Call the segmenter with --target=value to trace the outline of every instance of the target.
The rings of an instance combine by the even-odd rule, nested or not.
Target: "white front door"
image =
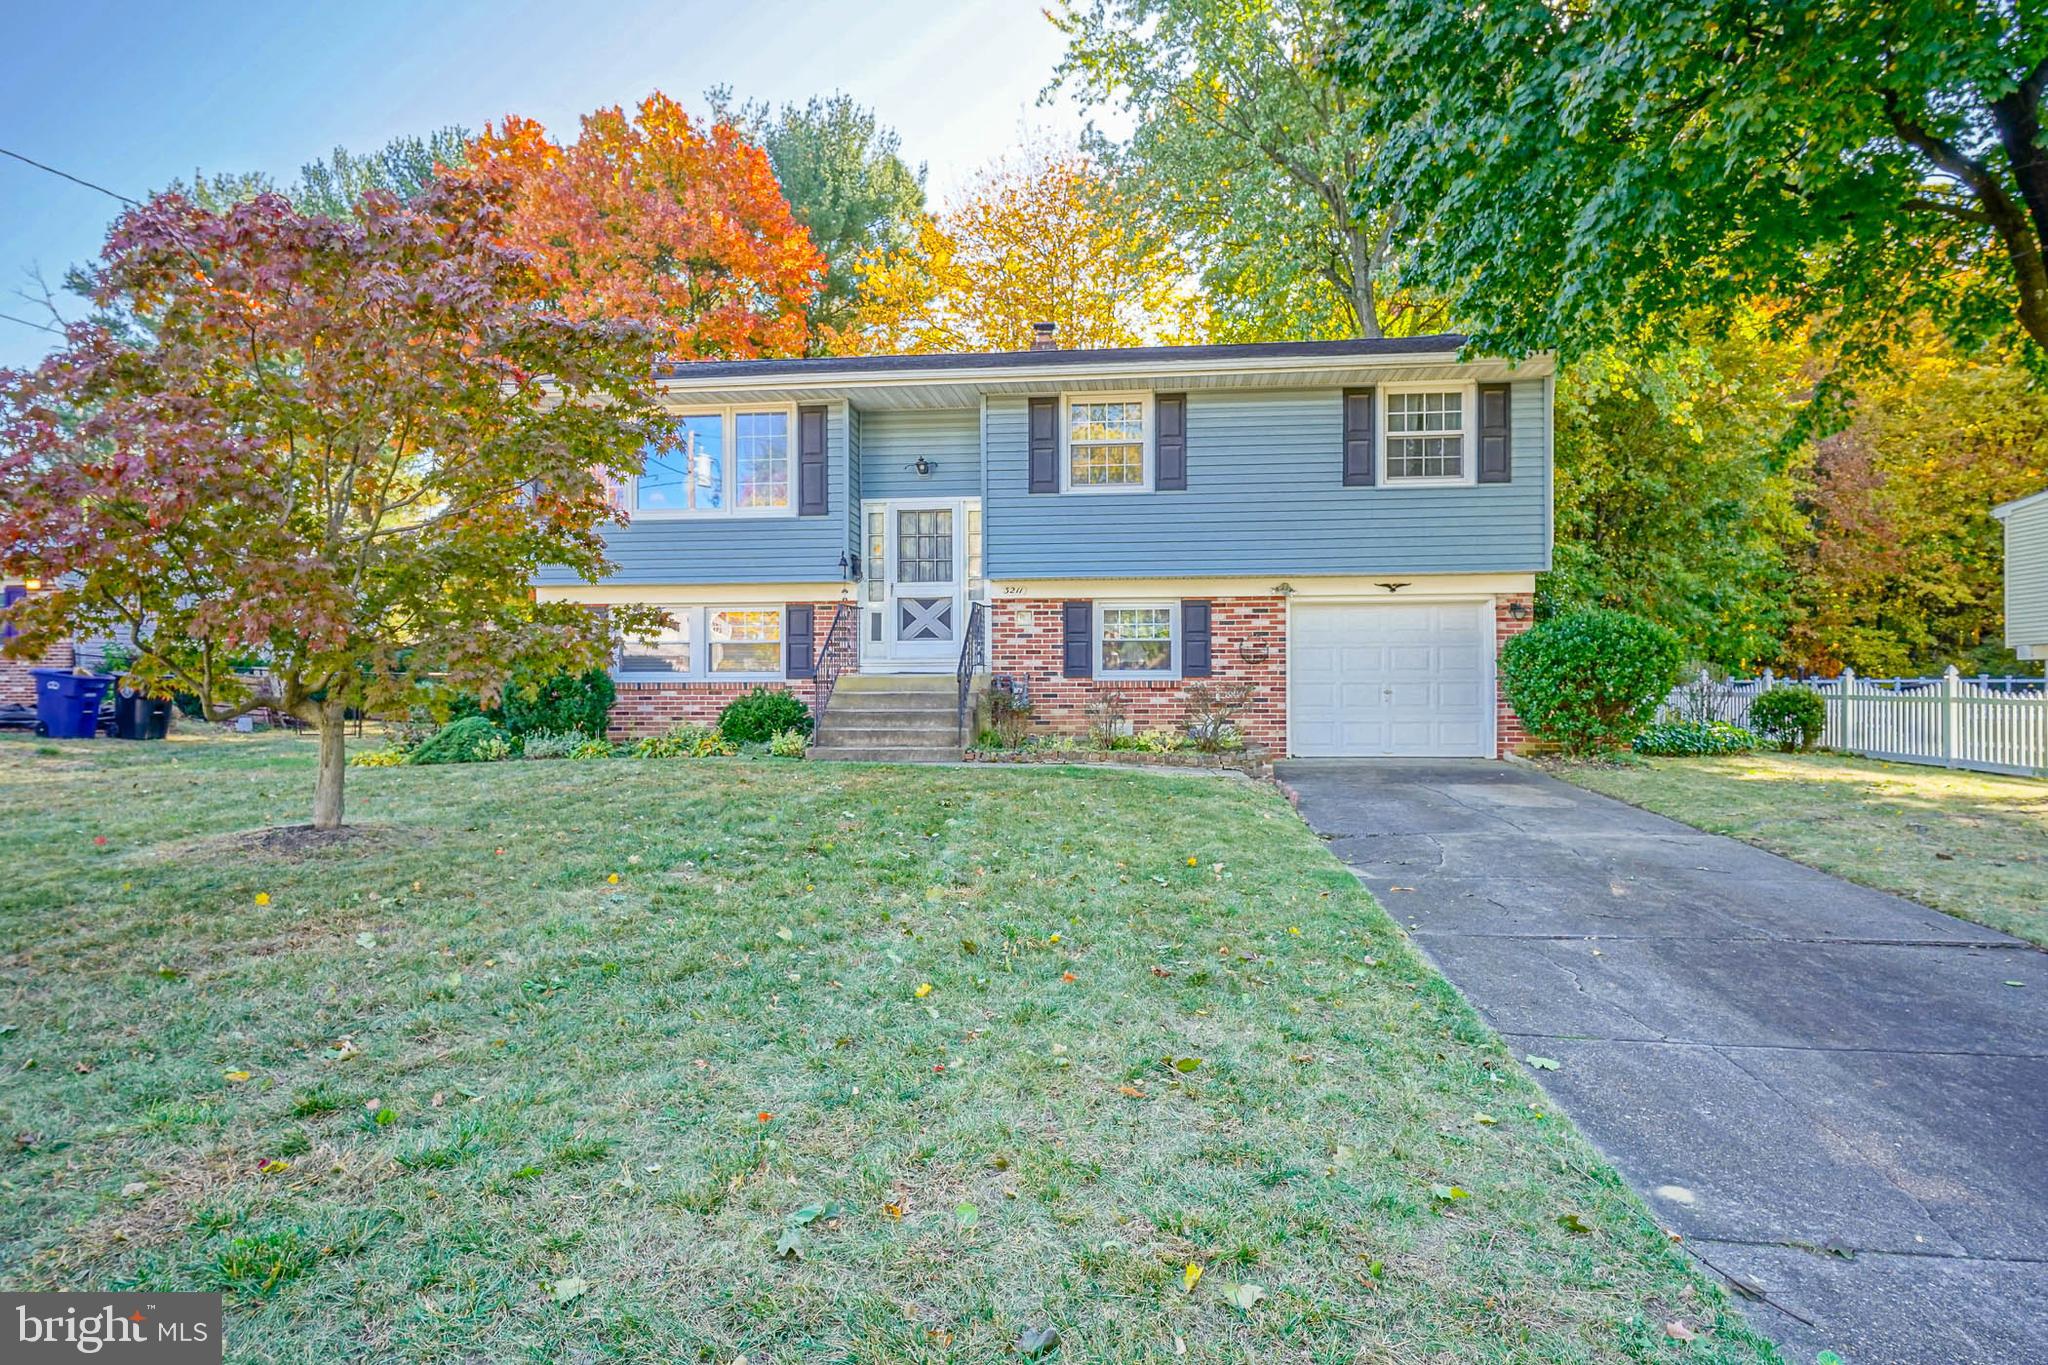
[[[1289,666],[1289,749],[1296,756],[1492,756],[1492,612],[1490,602],[1478,602],[1291,605]]]
[[[864,565],[862,667],[871,671],[942,672],[956,666],[967,607],[967,508],[963,499],[878,501],[865,504],[867,555]]]

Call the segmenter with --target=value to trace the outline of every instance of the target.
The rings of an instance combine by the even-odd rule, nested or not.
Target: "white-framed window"
[[[1165,602],[1097,603],[1095,620],[1096,676],[1114,678],[1168,678],[1177,676],[1179,663],[1179,603]]]
[[[1062,489],[1068,492],[1125,492],[1150,490],[1152,480],[1150,455],[1151,397],[1143,393],[1110,394],[1078,393],[1065,396],[1062,435]]]
[[[625,681],[775,681],[785,677],[784,608],[778,605],[763,606],[669,606],[664,608],[673,623],[647,639],[629,638],[621,644],[614,674]]]
[[[643,451],[644,470],[632,483],[630,506],[636,517],[664,518],[721,515],[772,515],[793,513],[796,420],[794,406],[745,406],[696,410],[677,414],[675,436],[662,443],[650,442]]]
[[[616,671],[621,674],[649,677],[689,677],[695,674],[694,641],[700,637],[696,627],[697,611],[687,608],[669,608],[671,624],[653,636],[643,639],[628,638],[621,643]]]
[[[1383,391],[1382,443],[1384,480],[1388,484],[1466,484],[1473,483],[1472,430],[1476,405],[1470,386],[1392,386]]]

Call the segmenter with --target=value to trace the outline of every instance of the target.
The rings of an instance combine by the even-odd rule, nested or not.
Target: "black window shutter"
[[[1085,678],[1093,676],[1093,642],[1092,638],[1093,610],[1091,600],[1063,602],[1063,676]]]
[[[1187,486],[1186,394],[1157,394],[1154,406],[1156,428],[1155,445],[1155,488],[1159,490],[1185,490]]]
[[[822,516],[828,513],[827,408],[820,406],[802,406],[798,410],[798,515],[803,516]]]
[[[790,679],[809,679],[817,676],[814,652],[814,604],[792,603],[785,607],[785,625],[786,677]]]
[[[1507,483],[1512,479],[1512,462],[1510,428],[1511,386],[1505,383],[1478,384],[1479,423],[1478,428],[1479,449],[1477,483]]]
[[[1028,447],[1029,451],[1028,473],[1030,494],[1059,492],[1058,461],[1057,399],[1046,397],[1029,399]]]
[[[1375,390],[1367,389],[1346,389],[1343,394],[1343,449],[1342,482],[1344,486],[1372,486],[1375,482]]]
[[[1181,673],[1184,678],[1205,678],[1211,676],[1211,602],[1207,600],[1184,599],[1181,603]]]

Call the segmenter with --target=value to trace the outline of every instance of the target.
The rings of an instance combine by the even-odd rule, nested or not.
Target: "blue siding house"
[[[550,574],[537,589],[551,599],[663,606],[672,627],[621,650],[616,728],[634,734],[711,718],[736,693],[754,685],[812,687],[817,676],[951,677],[979,662],[1029,695],[1034,728],[1072,732],[1109,698],[1135,730],[1178,727],[1193,688],[1240,690],[1245,737],[1278,755],[1498,755],[1522,739],[1493,678],[1498,641],[1528,624],[1535,575],[1551,566],[1552,362],[1467,356],[1460,335],[1361,341],[866,357],[675,365],[661,383],[683,433],[621,490],[621,520],[606,536],[614,570],[598,584]]]

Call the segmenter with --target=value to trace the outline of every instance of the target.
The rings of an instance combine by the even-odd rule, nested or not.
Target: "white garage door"
[[[1491,756],[1492,700],[1489,688],[1492,622],[1490,602],[1348,605],[1293,605],[1291,611],[1289,749],[1298,756]]]

